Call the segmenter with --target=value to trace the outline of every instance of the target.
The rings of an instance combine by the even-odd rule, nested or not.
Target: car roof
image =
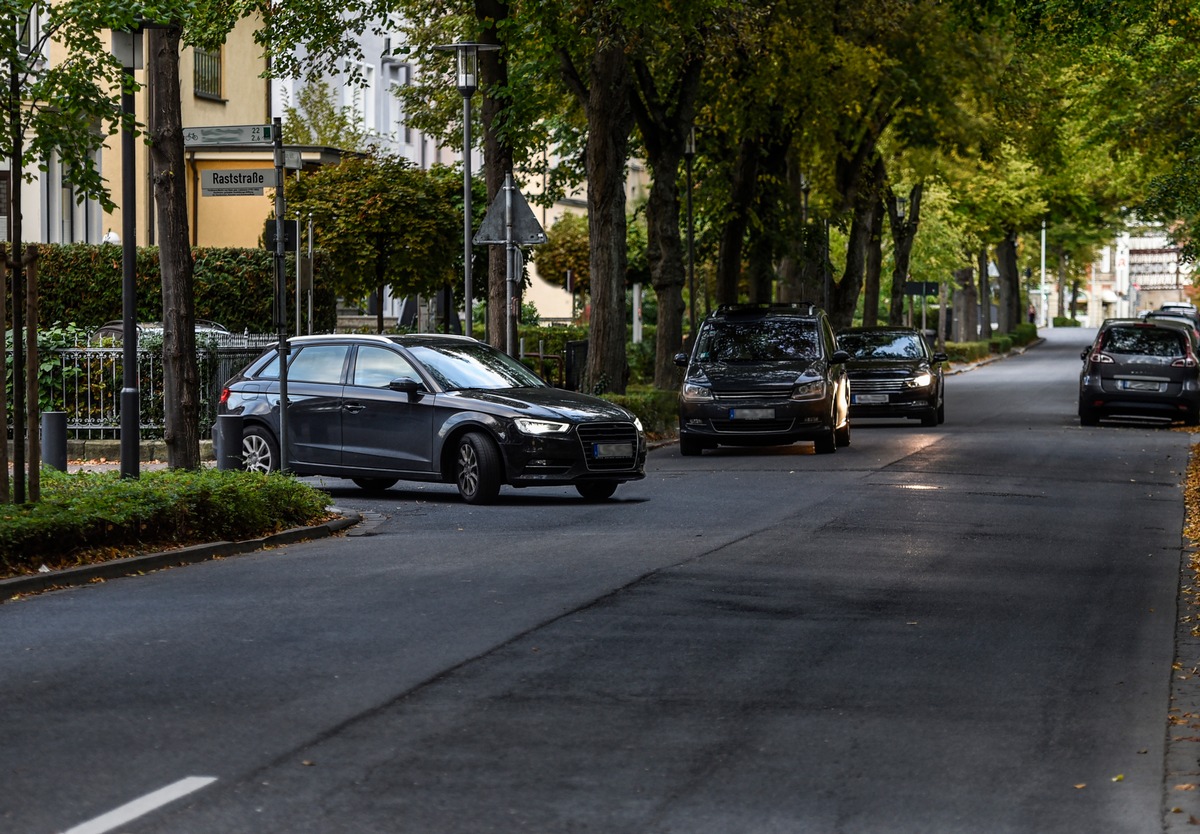
[[[414,333],[410,334],[320,334],[296,336],[289,339],[289,344],[297,347],[312,344],[330,343],[387,344],[413,345],[443,343],[460,343],[479,344],[479,340],[464,335],[432,333]]]
[[[916,328],[896,325],[878,325],[876,326],[864,326],[844,328],[838,331],[839,335],[846,333],[899,333],[920,335],[921,331]]]
[[[753,303],[721,305],[709,315],[708,319],[748,319],[772,317],[803,318],[815,319],[825,313],[812,302],[788,302],[786,303]]]

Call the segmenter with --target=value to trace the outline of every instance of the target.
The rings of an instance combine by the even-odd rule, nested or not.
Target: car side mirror
[[[847,351],[838,349],[840,350],[835,350],[831,357],[830,361],[834,364],[843,364],[850,361],[852,357]]]
[[[673,360],[675,365],[681,367],[687,367],[689,360],[689,356],[685,353],[678,353],[674,355]]]
[[[931,358],[933,363],[944,363],[949,361],[948,355],[943,352],[938,352],[933,354]]]
[[[423,383],[416,379],[409,377],[393,379],[387,387],[391,390],[407,394],[410,399],[420,396],[424,389]]]
[[[1086,349],[1081,352],[1080,356],[1081,360],[1086,361],[1090,351],[1090,349]]]

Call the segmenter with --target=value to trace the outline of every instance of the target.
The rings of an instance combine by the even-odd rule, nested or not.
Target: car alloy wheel
[[[455,471],[457,484],[461,496],[469,504],[487,504],[494,500],[498,494],[501,483],[500,478],[501,463],[498,450],[489,438],[477,432],[472,432],[462,436],[459,440]]]
[[[277,445],[274,439],[267,430],[259,426],[249,426],[243,433],[242,452],[243,468],[247,471],[263,473],[270,473],[279,469],[279,454]]]

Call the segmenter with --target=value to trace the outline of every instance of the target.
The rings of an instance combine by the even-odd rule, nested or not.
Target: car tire
[[[938,412],[936,407],[931,407],[922,414],[920,422],[922,427],[936,427],[938,424]]]
[[[353,483],[361,489],[368,492],[382,492],[388,489],[399,480],[395,478],[352,478]]]
[[[826,431],[814,441],[814,449],[816,454],[830,454],[835,452],[837,448],[836,430],[831,421],[826,430]]]
[[[1097,413],[1094,409],[1080,405],[1078,413],[1080,425],[1085,427],[1096,426],[1099,424],[1099,417]]]
[[[940,425],[944,424],[945,420],[945,407],[944,400],[940,400],[937,409],[937,424]]]
[[[848,419],[843,426],[835,430],[835,443],[837,447],[846,447],[850,445],[851,441],[851,429],[850,422]]]
[[[501,484],[502,464],[499,451],[489,437],[477,432],[472,432],[459,437],[454,468],[458,489],[461,496],[466,503],[479,505],[491,503],[497,497]]]
[[[701,455],[705,447],[703,442],[682,433],[679,438],[679,449],[681,456],[697,456]]]
[[[608,499],[615,493],[618,485],[616,481],[587,481],[576,484],[576,489],[583,498],[588,500],[597,501]]]
[[[278,444],[270,431],[263,426],[252,425],[245,428],[242,439],[242,458],[243,468],[248,471],[266,474],[280,470],[280,456]]]

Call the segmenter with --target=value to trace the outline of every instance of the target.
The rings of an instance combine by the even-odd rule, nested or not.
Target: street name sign
[[[259,125],[207,126],[182,128],[186,147],[191,147],[230,144],[272,144],[274,137],[274,125]]]
[[[203,196],[258,196],[264,194],[264,188],[275,188],[277,184],[275,168],[262,168],[260,169],[214,169],[201,171],[201,188]]]

